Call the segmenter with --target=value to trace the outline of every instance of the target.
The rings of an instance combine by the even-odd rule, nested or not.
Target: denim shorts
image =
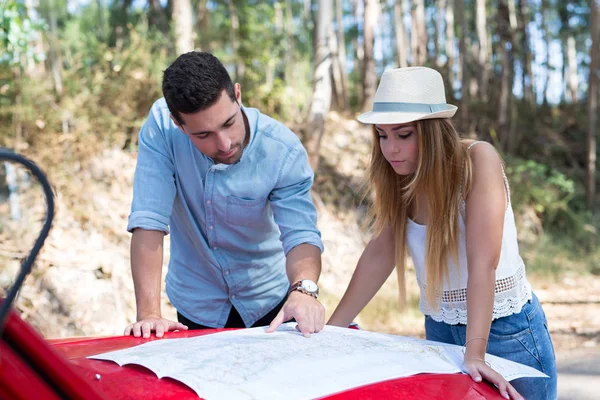
[[[532,299],[525,304],[520,313],[496,319],[492,323],[488,342],[487,353],[530,366],[548,375],[551,378],[519,378],[510,382],[521,395],[528,399],[552,400],[557,398],[557,381],[555,356],[546,317],[538,298],[532,293]],[[430,316],[425,316],[426,339],[463,346],[466,339],[466,325],[462,324],[452,325],[433,320]]]

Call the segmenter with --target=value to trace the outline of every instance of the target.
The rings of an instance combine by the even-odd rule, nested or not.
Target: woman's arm
[[[481,358],[485,355],[487,340],[492,320],[495,290],[495,273],[499,260],[502,242],[504,218],[507,202],[507,196],[502,171],[500,158],[492,146],[485,144],[473,146],[471,153],[473,169],[471,190],[466,198],[466,247],[468,270],[467,297],[467,340],[471,340],[467,346],[465,357],[474,357]],[[482,336],[485,340],[473,339]]]
[[[471,151],[472,169],[472,185],[466,200],[466,248],[468,268],[467,297],[467,322],[466,345],[464,360],[464,369],[477,381],[481,381],[482,377],[498,386],[501,394],[506,398],[521,398],[507,381],[485,363],[485,354],[492,320],[495,294],[496,270],[500,257],[505,213],[508,201],[507,191],[505,187],[500,157],[491,145],[481,144],[473,147]]]
[[[342,299],[328,322],[329,325],[348,327],[351,322],[372,298],[381,287],[392,271],[395,265],[395,236],[390,227],[386,225],[380,235],[370,241],[361,256],[352,277],[349,285]]]

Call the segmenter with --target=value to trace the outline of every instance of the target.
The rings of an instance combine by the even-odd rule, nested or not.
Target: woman
[[[556,399],[556,373],[554,353],[543,310],[526,277],[524,264],[519,254],[516,231],[508,184],[499,155],[490,144],[460,139],[450,120],[458,108],[446,103],[443,80],[439,73],[429,68],[415,67],[384,71],[371,112],[359,116],[359,121],[373,125],[374,144],[368,175],[369,188],[375,192],[375,200],[371,210],[374,220],[374,236],[363,252],[346,292],[328,324],[346,327],[377,292],[393,269],[397,267],[401,300],[405,298],[404,272],[406,255],[410,254],[414,264],[421,295],[420,309],[425,314],[426,339],[464,346],[463,370],[477,382],[485,379],[496,385],[505,398]],[[533,367],[547,374],[551,379],[521,378],[510,384],[485,361],[486,352]]]

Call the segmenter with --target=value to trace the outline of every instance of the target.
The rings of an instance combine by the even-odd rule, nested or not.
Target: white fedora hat
[[[438,118],[450,118],[457,112],[457,107],[446,103],[444,84],[441,74],[435,70],[425,67],[409,67],[386,70],[382,76],[375,96],[372,110],[358,116],[359,121],[366,124],[397,124],[406,123],[418,120]]]

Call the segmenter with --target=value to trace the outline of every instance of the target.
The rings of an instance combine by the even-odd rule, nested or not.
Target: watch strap
[[[292,285],[291,286],[288,292],[288,295],[294,291],[298,291],[307,295],[311,296],[316,299],[318,298],[318,289],[317,292],[310,292],[302,287],[302,280],[299,281],[298,281]]]

